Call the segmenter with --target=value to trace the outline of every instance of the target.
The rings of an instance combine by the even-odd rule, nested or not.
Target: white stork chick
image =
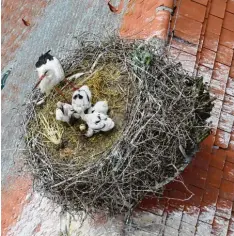
[[[56,120],[62,121],[64,122],[68,122],[66,123],[71,124],[72,118],[80,119],[80,115],[74,111],[73,107],[72,106],[72,105],[65,103],[59,102],[57,103],[56,114]]]
[[[106,132],[114,128],[115,124],[111,118],[104,114],[96,112],[90,114],[86,114],[82,113],[81,118],[87,123],[88,127],[88,129],[85,135],[88,137],[91,137],[92,135],[101,131]]]
[[[89,108],[88,112],[89,114],[92,113],[96,112],[101,113],[107,115],[108,109],[108,105],[107,101],[98,101],[95,105],[90,108]]]
[[[50,54],[50,50],[44,54],[41,55],[35,65],[36,67],[36,71],[38,72],[39,80],[35,87],[36,88],[39,84],[39,87],[42,93],[46,93],[47,96],[53,88],[62,81],[65,77],[64,71],[58,59]]]
[[[91,102],[92,96],[88,86],[86,85],[83,86],[79,88],[81,89],[76,90],[73,94],[72,99],[72,106],[75,111],[80,114],[91,107]]]

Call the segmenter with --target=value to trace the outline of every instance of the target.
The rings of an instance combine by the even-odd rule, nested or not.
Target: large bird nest
[[[180,64],[171,62],[165,54],[160,56],[155,52],[154,44],[139,42],[127,42],[117,38],[112,38],[101,43],[95,40],[88,41],[80,39],[78,48],[62,62],[67,75],[77,72],[84,73],[75,83],[80,85],[89,84],[95,100],[106,99],[109,103],[111,111],[110,115],[117,124],[116,128],[108,133],[101,133],[89,139],[83,137],[78,128],[80,123],[72,127],[55,121],[54,112],[57,100],[63,100],[53,93],[52,93],[44,106],[39,107],[34,104],[40,97],[37,91],[32,96],[25,121],[26,145],[28,150],[26,159],[35,179],[35,187],[67,209],[73,211],[83,210],[90,212],[96,209],[107,210],[113,214],[132,209],[146,194],[159,192],[162,187],[182,171],[198,149],[198,144],[210,133],[205,120],[209,117],[212,106],[210,98],[201,78],[190,76],[183,71]],[[59,145],[52,144],[45,135],[50,127],[61,141]],[[64,92],[69,100],[71,97],[71,90],[65,87]]]

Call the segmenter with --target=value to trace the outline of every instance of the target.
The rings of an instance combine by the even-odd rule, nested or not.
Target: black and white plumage
[[[114,128],[115,124],[111,118],[104,114],[96,112],[90,114],[86,114],[82,113],[81,118],[87,123],[88,127],[88,129],[85,135],[88,137],[90,137],[94,134],[103,131],[101,132],[106,132]]]
[[[101,113],[107,115],[108,109],[108,105],[107,101],[97,101],[99,102],[95,103],[95,105],[89,108],[88,112],[89,114],[92,113],[96,112]]]
[[[72,99],[72,106],[74,110],[80,114],[91,107],[91,102],[92,96],[88,86],[86,85],[83,86],[79,88],[81,89],[76,90],[73,94]]]
[[[52,89],[64,79],[65,79],[65,74],[61,64],[58,59],[50,54],[50,50],[44,54],[41,55],[35,65],[36,66],[36,70],[38,74],[39,78],[39,80],[36,86],[35,87],[39,86],[40,89],[42,93],[46,93],[46,95],[48,95]]]
[[[59,102],[57,103],[56,114],[56,120],[57,120],[65,122],[69,124],[73,123],[73,118],[78,119],[80,118],[80,115],[74,111],[73,107],[72,106],[72,105],[65,103]]]

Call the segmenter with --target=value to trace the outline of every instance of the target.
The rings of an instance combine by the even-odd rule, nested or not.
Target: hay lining
[[[128,107],[122,132],[110,149],[102,153],[98,153],[99,157],[93,161],[81,164],[77,162],[75,158],[60,159],[50,153],[48,148],[41,140],[40,134],[29,135],[26,139],[26,144],[29,152],[26,156],[26,160],[30,167],[34,177],[36,188],[41,191],[68,210],[75,211],[84,210],[89,213],[98,209],[107,210],[113,214],[132,209],[146,194],[159,192],[161,188],[183,170],[186,165],[185,160],[190,159],[197,150],[199,142],[205,138],[210,131],[204,120],[208,118],[212,107],[210,98],[202,82],[202,78],[192,78],[182,70],[180,64],[173,64],[165,55],[160,57],[155,53],[153,45],[139,42],[126,42],[117,38],[112,38],[102,43],[94,41],[79,41],[81,47],[63,62],[65,70],[69,74],[74,71],[84,72],[89,71],[99,55],[102,54],[94,68],[99,68],[107,62],[115,65],[124,72],[127,80],[132,82],[135,92],[132,100],[127,100]],[[37,129],[37,113],[33,102],[28,108],[25,126],[26,133],[30,133],[30,124],[34,124]],[[38,94],[34,94],[32,99],[37,100]],[[81,81],[86,79],[81,77]],[[97,91],[101,89],[97,86]]]

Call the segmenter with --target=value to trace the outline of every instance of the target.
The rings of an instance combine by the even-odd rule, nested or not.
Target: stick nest
[[[119,213],[133,208],[146,194],[159,192],[162,187],[182,171],[198,149],[198,144],[210,133],[206,122],[212,108],[210,96],[202,82],[202,78],[192,77],[183,71],[180,64],[171,62],[165,54],[159,56],[155,50],[154,44],[149,43],[124,41],[115,37],[100,43],[97,39],[91,40],[80,37],[78,49],[72,52],[62,63],[67,74],[78,72],[86,73],[76,82],[79,86],[84,83],[89,85],[94,96],[94,100],[107,99],[111,104],[111,117],[119,121],[115,132],[98,134],[92,138],[96,141],[82,138],[76,126],[70,127],[52,120],[46,117],[46,121],[55,128],[61,134],[61,140],[65,139],[73,152],[61,157],[64,147],[47,142],[42,130],[41,114],[45,116],[55,109],[57,98],[53,93],[42,108],[35,107],[35,102],[40,98],[38,91],[32,95],[24,124],[26,135],[25,139],[27,148],[26,160],[34,177],[35,187],[67,210],[76,211],[83,210],[90,213],[98,209],[106,210],[112,213]],[[85,146],[86,153],[74,148],[75,144],[79,145],[82,141]],[[71,97],[71,91],[64,89],[65,94]],[[93,152],[93,145],[98,147]],[[76,138],[72,141],[69,135]],[[109,93],[105,89],[105,83],[108,89]],[[103,146],[103,141],[109,144]],[[114,78],[108,79],[111,74]]]

